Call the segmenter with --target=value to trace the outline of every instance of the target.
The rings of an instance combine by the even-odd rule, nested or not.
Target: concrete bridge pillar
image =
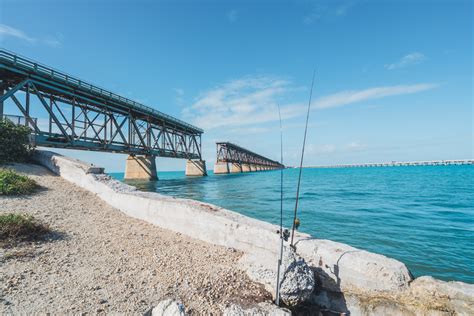
[[[241,173],[242,171],[242,165],[238,163],[232,163],[230,172],[233,173]]]
[[[186,168],[185,172],[186,176],[207,176],[206,163],[204,160],[187,160]]]
[[[133,179],[152,180],[158,180],[157,172],[156,167],[155,156],[135,156],[129,155],[126,161],[126,165],[125,170],[124,179],[129,180]]]
[[[228,174],[229,172],[229,168],[228,163],[219,162],[214,165],[214,174]]]
[[[250,164],[242,164],[242,172],[251,172],[251,169]]]

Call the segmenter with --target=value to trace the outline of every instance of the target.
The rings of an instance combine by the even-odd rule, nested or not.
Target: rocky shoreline
[[[140,192],[101,173],[100,169],[76,160],[45,151],[37,151],[35,158],[38,162],[63,178],[84,189],[96,199],[104,201],[104,207],[118,213],[113,207],[132,217],[155,225],[147,225],[179,233],[181,238],[191,238],[209,248],[209,254],[222,254],[219,249],[234,249],[227,258],[229,266],[239,271],[238,278],[244,286],[256,286],[252,290],[259,294],[259,300],[252,296],[237,302],[227,302],[212,313],[225,313],[227,305],[235,310],[256,307],[259,301],[269,301],[274,294],[278,237],[275,226],[209,204],[164,196],[156,193]],[[429,277],[413,278],[404,264],[396,260],[331,241],[314,239],[305,234],[298,234],[297,239],[297,253],[314,274],[314,282],[312,292],[305,304],[307,308],[320,310],[322,314],[343,313],[354,315],[378,315],[382,314],[401,315],[465,315],[474,314],[474,286],[460,282],[444,282]],[[233,285],[224,282],[217,292],[212,283],[207,290],[191,287],[191,292],[206,293],[232,291]],[[170,276],[174,270],[166,266],[163,273]],[[209,267],[213,266],[212,259],[201,258]],[[187,261],[200,253],[179,258]],[[206,314],[211,310],[198,310]],[[245,302],[246,306],[235,308]],[[127,220],[134,220],[122,214]],[[121,233],[128,231],[122,227]],[[165,262],[173,261],[172,257]]]

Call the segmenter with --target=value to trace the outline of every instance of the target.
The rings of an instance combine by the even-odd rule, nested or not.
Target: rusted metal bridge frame
[[[201,159],[201,137],[203,130],[139,103],[88,83],[67,74],[2,49],[0,49],[0,119],[4,116],[4,102],[12,102],[23,116],[25,124],[31,128],[36,145],[40,146],[66,148],[154,156],[193,159]],[[39,121],[31,117],[32,112],[41,114]],[[40,125],[41,117],[46,117],[48,121]]]
[[[217,148],[216,163],[233,163],[255,165],[260,166],[264,166],[279,169],[284,168],[284,165],[283,165],[277,161],[272,160],[256,153],[229,142],[216,142]]]

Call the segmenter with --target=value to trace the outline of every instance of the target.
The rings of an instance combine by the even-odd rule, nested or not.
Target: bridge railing
[[[121,96],[117,94],[97,86],[91,84],[68,74],[21,56],[12,52],[10,52],[4,49],[0,49],[0,59],[4,62],[23,68],[28,71],[31,71],[40,75],[48,77],[84,89],[123,103],[133,108],[178,124],[201,133],[203,133],[204,130],[159,111],[127,98]]]

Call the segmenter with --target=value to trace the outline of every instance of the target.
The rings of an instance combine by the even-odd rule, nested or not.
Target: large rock
[[[313,272],[302,257],[297,254],[294,250],[289,247],[285,247],[283,254],[281,270],[280,271],[280,297],[283,303],[284,303],[288,306],[295,306],[309,299],[315,287],[315,280]]]
[[[291,316],[291,312],[287,309],[281,308],[273,304],[264,302],[266,303],[260,303],[256,306],[244,308],[244,307],[237,305],[233,305],[229,307],[224,310],[223,316]]]
[[[171,299],[167,299],[162,301],[156,306],[152,310],[151,316],[182,316],[186,315],[184,310],[184,306],[180,303]]]

